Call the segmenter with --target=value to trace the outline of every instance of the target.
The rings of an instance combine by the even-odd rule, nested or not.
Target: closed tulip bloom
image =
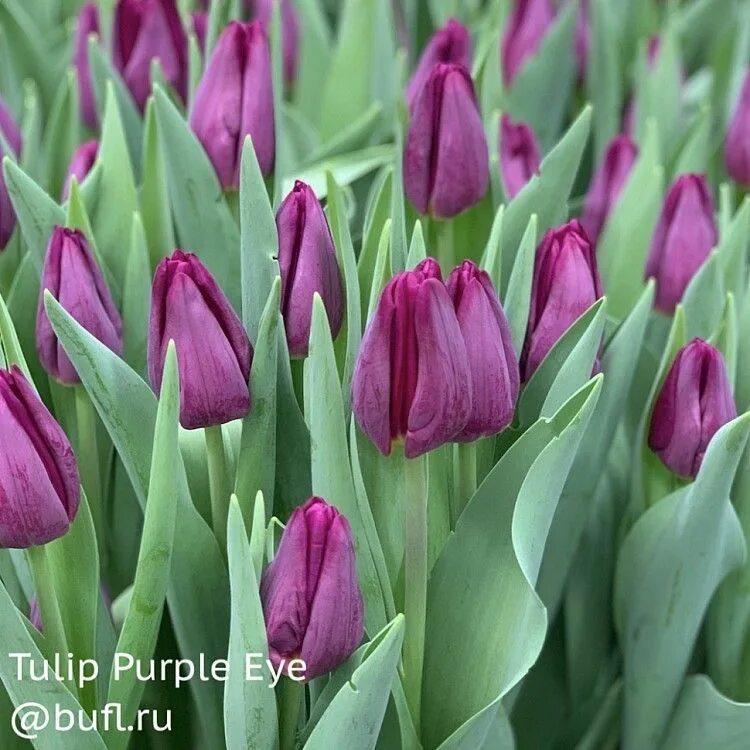
[[[672,472],[682,477],[696,477],[710,440],[719,429],[737,416],[736,406],[722,355],[714,346],[696,337],[678,352],[656,400],[651,419],[648,442],[649,446]]]
[[[439,64],[434,66],[428,79],[415,100],[404,152],[404,180],[406,194],[419,212],[441,218],[448,218],[456,215],[480,201],[487,191],[489,181],[488,152],[483,123],[478,109],[473,82],[467,70],[463,66],[452,64]]]
[[[148,368],[152,387],[159,394],[169,340],[175,340],[181,389],[180,420],[183,427],[192,429],[222,424],[246,416],[251,404],[248,382],[252,357],[252,347],[240,320],[214,278],[194,254],[175,250],[171,257],[163,259],[157,267],[153,280],[148,347]]]
[[[208,13],[204,11],[200,11],[190,14],[192,29],[195,35],[200,50],[203,55],[205,55],[205,50],[208,22]]]
[[[732,179],[744,187],[750,186],[750,69],[745,76],[741,92],[728,129],[724,152],[727,171]]]
[[[281,33],[284,81],[291,86],[296,78],[299,55],[300,24],[297,10],[293,0],[281,0]],[[270,31],[272,18],[273,0],[254,0],[255,10],[254,17],[262,23],[270,35]]]
[[[100,35],[99,17],[97,7],[93,2],[88,2],[81,7],[78,13],[74,45],[73,62],[77,78],[81,119],[88,128],[95,129],[98,125],[98,118],[93,84],[88,57],[88,41],[91,34]]]
[[[49,241],[43,268],[36,322],[36,345],[41,364],[49,375],[59,381],[70,385],[80,383],[80,378],[58,339],[49,321],[44,304],[44,291],[48,290],[66,311],[84,328],[115,353],[121,354],[123,345],[121,319],[101,271],[96,262],[83,233],[78,230],[55,226]]]
[[[14,365],[10,370],[0,370],[0,443],[3,447],[0,459],[0,548],[25,548],[48,543],[62,536],[66,533],[78,510],[80,491],[79,475],[74,453],[66,435],[39,398],[18,367]]]
[[[318,497],[313,497],[292,513],[284,531],[276,555],[262,576],[260,590],[271,662],[277,667],[284,665],[286,675],[290,659],[301,659],[305,665],[305,681],[327,674],[344,662],[360,644],[364,633],[363,601],[357,578],[356,561],[352,534],[348,521],[337,509]]]
[[[577,72],[579,79],[583,80],[586,74],[591,43],[591,30],[589,0],[580,0],[577,12],[574,40],[574,52],[576,60]]]
[[[182,100],[186,101],[187,89],[187,40],[175,0],[118,0],[114,15],[113,42],[113,57],[115,65],[142,112],[147,99],[151,92],[151,66],[154,59],[158,60],[168,83],[172,85]]]
[[[73,155],[69,164],[62,192],[62,200],[66,201],[69,195],[70,185],[73,178],[80,184],[92,169],[96,161],[99,145],[98,141],[94,139],[86,142],[77,148]]]
[[[339,334],[343,318],[343,294],[339,269],[334,245],[327,219],[311,187],[303,182],[297,180],[293,189],[283,201],[277,213],[276,220],[279,242],[278,260],[281,278],[281,310],[284,320],[289,351],[292,357],[303,357],[307,354],[310,331],[313,299],[315,293],[319,294],[325,306],[333,339]]]
[[[463,66],[468,70],[471,66],[471,40],[468,29],[456,19],[449,19],[444,26],[436,31],[430,39],[421,56],[415,70],[406,86],[406,100],[410,110],[419,91],[426,82],[434,66],[439,63],[451,63]]]
[[[583,228],[577,220],[573,220],[562,226],[548,231],[536,251],[532,285],[530,313],[521,362],[521,368],[524,381],[529,379],[555,344],[567,330],[602,294],[602,290],[593,247]]]
[[[506,86],[510,86],[528,59],[535,54],[541,42],[555,18],[555,9],[549,0],[516,0],[505,29],[502,40],[501,51],[503,79]]]
[[[656,280],[655,306],[664,312],[671,313],[681,299],[690,281],[707,258],[717,241],[717,231],[714,214],[714,204],[705,176],[701,174],[686,174],[677,178],[668,190],[651,244],[646,266],[645,276]]]
[[[410,459],[452,440],[462,432],[469,421],[472,406],[471,379],[466,347],[452,301],[442,280],[438,263],[428,257],[412,271],[401,272],[392,278],[381,294],[376,310],[365,331],[359,352],[352,383],[352,409],[362,430],[384,455],[390,455],[392,440],[404,439],[404,453]]]
[[[507,114],[502,114],[500,126],[500,141],[499,145],[501,173],[503,184],[507,197],[511,199],[525,186],[532,176],[538,173],[541,159],[538,145],[533,130],[524,122],[515,123]]]
[[[586,197],[581,222],[587,234],[592,242],[597,243],[603,227],[625,184],[638,154],[638,148],[628,135],[622,134],[612,139],[608,146],[593,178]]]
[[[247,134],[251,136],[262,174],[268,174],[273,170],[275,149],[273,94],[270,52],[265,31],[259,22],[247,24],[232,21],[221,34],[207,63],[205,71],[196,91],[190,116],[190,126],[204,147],[224,189],[237,189],[239,182],[239,171],[243,143]]]
[[[21,132],[6,104],[0,98],[0,132],[3,136],[0,140],[0,163],[6,154],[3,139],[7,144],[13,156],[17,158],[21,154],[22,144]],[[16,223],[16,214],[7,189],[4,173],[0,164],[0,251],[6,247],[13,233]]]
[[[512,422],[518,396],[520,381],[518,360],[514,349],[509,325],[489,275],[467,259],[454,269],[447,282],[447,288],[453,303],[466,348],[472,387],[472,406],[469,420],[464,429],[452,439],[459,442],[467,442],[498,433]]]

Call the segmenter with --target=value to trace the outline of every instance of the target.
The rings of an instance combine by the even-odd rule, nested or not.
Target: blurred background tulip
[[[538,173],[541,159],[538,143],[532,129],[526,123],[520,122],[516,123],[505,113],[501,116],[499,144],[501,175],[507,198],[512,199],[524,187],[532,176]]]
[[[750,69],[745,74],[743,85],[727,133],[724,152],[726,169],[732,179],[744,187],[750,187]]]
[[[99,19],[97,7],[93,2],[87,2],[80,8],[77,19],[75,37],[73,62],[77,77],[80,112],[83,123],[92,130],[98,127],[98,119],[95,96],[88,54],[88,48],[89,36],[93,34],[98,36],[100,32]]]
[[[69,164],[64,183],[62,193],[62,202],[68,199],[71,181],[74,177],[79,185],[85,178],[94,166],[98,154],[99,142],[94,139],[81,144],[74,153]]]
[[[524,65],[528,58],[535,54],[541,42],[555,18],[555,9],[549,0],[515,0],[502,39],[501,50],[503,79],[506,86],[510,86]]]
[[[0,162],[6,154],[3,140],[10,150],[13,157],[17,158],[21,155],[22,143],[22,138],[20,130],[13,116],[4,101],[0,97],[0,133],[2,137],[0,141]],[[16,223],[16,214],[8,192],[3,169],[0,169],[0,251],[6,247],[13,233]]]
[[[296,78],[299,58],[300,36],[300,23],[297,9],[294,0],[281,0],[280,8],[281,16],[281,29],[284,79],[287,85],[292,85]],[[266,33],[270,36],[273,4],[273,0],[246,0],[253,10],[253,17],[262,23],[266,29]]]

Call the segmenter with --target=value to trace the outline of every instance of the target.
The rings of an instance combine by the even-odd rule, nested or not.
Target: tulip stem
[[[454,485],[453,502],[451,510],[451,528],[454,529],[458,519],[476,490],[477,484],[476,455],[476,446],[474,442],[460,443],[454,445],[454,474],[455,480]]]
[[[49,645],[48,658],[52,658],[57,653],[66,658],[68,651],[68,646],[59,605],[46,549],[44,545],[27,548],[27,558],[32,574],[36,596],[39,607],[44,636],[46,641]]]
[[[229,491],[227,463],[221,425],[215,425],[204,428],[206,442],[213,530],[222,550],[226,550],[226,533],[230,495]]]
[[[82,483],[90,509],[96,535],[99,555],[100,568],[106,568],[106,546],[102,499],[97,431],[97,415],[88,394],[83,386],[75,386],[75,401],[77,432],[78,462],[80,469]]]
[[[295,750],[297,734],[299,723],[299,715],[301,700],[304,695],[304,683],[282,675],[279,687],[278,699],[279,707],[279,750]]]
[[[433,225],[435,233],[435,252],[443,273],[447,274],[456,265],[457,261],[455,252],[454,221],[450,220],[433,220]]]
[[[404,596],[405,630],[403,650],[404,690],[415,728],[419,733],[425,633],[427,589],[427,494],[426,455],[415,459],[405,459],[405,500],[406,504],[405,555],[405,583]]]

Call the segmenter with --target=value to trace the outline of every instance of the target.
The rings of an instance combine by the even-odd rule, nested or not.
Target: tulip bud
[[[196,91],[190,116],[190,126],[204,147],[224,189],[236,189],[239,184],[239,172],[243,143],[246,135],[250,134],[262,173],[267,175],[273,170],[275,150],[274,110],[270,51],[263,26],[258,22],[247,24],[232,21],[221,34],[207,63],[205,71]]]
[[[585,200],[581,223],[593,244],[597,242],[604,225],[628,178],[638,153],[638,148],[628,135],[622,134],[612,139],[608,146],[593,178]]]
[[[503,79],[506,87],[511,85],[516,76],[523,67],[528,58],[535,54],[541,42],[555,18],[555,10],[549,0],[516,0],[505,29],[502,40],[501,52]]]
[[[427,81],[434,66],[439,63],[450,63],[463,66],[468,70],[471,66],[471,41],[468,29],[456,19],[449,19],[444,26],[435,32],[429,41],[422,54],[415,70],[406,87],[406,102],[411,109],[418,93]]]
[[[567,330],[602,294],[601,286],[593,247],[580,223],[575,219],[566,224],[548,231],[537,249],[534,266],[529,319],[521,361],[521,369],[524,382],[529,379],[548,353]]]
[[[447,288],[453,303],[466,348],[468,365],[472,384],[472,406],[469,421],[461,432],[452,439],[459,442],[468,442],[498,433],[511,423],[518,396],[520,382],[518,360],[514,349],[509,325],[489,275],[467,259],[454,269],[447,282]]]
[[[414,102],[411,122],[404,150],[404,180],[406,194],[417,209],[424,214],[430,213],[439,219],[452,217],[480,201],[485,194],[489,183],[488,152],[483,123],[479,112],[472,80],[467,70],[461,66],[453,64],[439,64],[434,66],[428,80],[419,92]]]
[[[737,416],[735,403],[722,354],[715,347],[697,337],[679,351],[669,371],[656,400],[651,418],[648,445],[672,472],[683,477],[696,477],[707,447],[714,434],[725,424]]]
[[[656,278],[655,307],[670,314],[679,302],[691,279],[707,258],[717,241],[717,231],[714,215],[714,204],[705,176],[701,174],[686,174],[677,178],[668,190],[651,244],[645,272],[646,278]]]
[[[725,147],[725,160],[727,171],[732,179],[744,187],[750,186],[750,70],[747,70],[741,92],[728,129]]]
[[[511,199],[525,186],[532,176],[538,173],[540,164],[540,157],[539,148],[533,130],[524,122],[514,123],[507,114],[502,114],[500,126],[500,139],[499,143],[501,174],[507,198]]]
[[[299,20],[298,13],[293,0],[281,0],[280,15],[284,81],[289,85],[293,84],[296,78],[299,54]],[[261,22],[269,34],[270,32],[272,18],[273,0],[254,0],[255,9],[254,18]]]
[[[362,430],[385,456],[390,454],[392,440],[405,438],[404,453],[410,459],[452,440],[464,430],[471,414],[471,379],[466,348],[451,299],[442,281],[439,265],[433,258],[427,258],[412,271],[401,272],[391,279],[382,292],[375,313],[368,324],[361,344],[352,382],[352,409]]]
[[[141,111],[145,108],[146,101],[151,92],[151,60],[158,59],[165,77],[184,102],[187,94],[187,41],[175,0],[118,0],[114,15],[113,42],[113,61]]]
[[[74,47],[73,62],[77,78],[81,119],[88,128],[95,129],[98,125],[98,118],[93,84],[88,57],[88,41],[91,34],[100,35],[99,17],[97,7],[93,2],[88,2],[80,8],[77,19]]]
[[[0,470],[0,495],[3,499],[0,509],[0,548],[24,548],[44,544],[64,535],[75,518],[79,504],[80,484],[76,458],[66,435],[47,409],[18,367],[14,365],[10,370],[0,370],[0,442],[3,446]]]
[[[281,310],[284,320],[289,351],[292,357],[303,357],[307,354],[310,331],[313,299],[315,293],[319,294],[325,306],[333,339],[337,336],[341,328],[343,316],[343,293],[336,253],[327,219],[311,187],[297,180],[293,189],[283,201],[277,213],[276,220],[279,242],[279,262],[282,288],[281,293]]]
[[[80,231],[56,226],[50,238],[43,267],[36,323],[36,341],[38,354],[43,367],[50,376],[66,384],[80,384],[80,379],[57,337],[49,321],[44,304],[44,290],[48,290],[67,312],[84,328],[115,353],[121,354],[123,345],[122,334],[122,322],[103,276],[92,254],[85,236]]]
[[[79,146],[74,153],[69,164],[62,192],[62,201],[64,202],[69,196],[70,185],[74,177],[79,184],[84,180],[95,164],[98,153],[99,143],[95,139],[86,142]]]
[[[364,636],[363,601],[357,578],[355,551],[350,527],[347,520],[337,509],[318,497],[312,497],[292,513],[284,531],[275,557],[263,573],[260,590],[271,663],[286,670],[291,659],[301,659],[305,665],[305,681],[327,674],[341,664],[354,652]]]
[[[574,52],[576,60],[578,79],[583,80],[586,75],[591,43],[591,37],[589,0],[580,0],[577,12],[574,41]]]
[[[225,423],[243,417],[248,413],[251,403],[248,385],[252,355],[252,347],[240,320],[214,278],[194,254],[175,250],[171,257],[163,259],[157,267],[153,280],[148,347],[148,365],[150,380],[155,392],[159,393],[169,341],[174,340],[176,346],[181,392],[180,421],[183,427],[192,429]]]
[[[205,55],[206,40],[208,24],[208,13],[204,11],[200,11],[190,14],[192,29],[195,35],[200,50],[203,55]]]
[[[14,156],[19,156],[22,148],[22,138],[20,130],[5,103],[0,98],[0,133],[2,137],[0,141],[0,163],[5,154],[5,148],[2,141],[4,140]],[[0,164],[0,251],[6,247],[13,233],[16,223],[16,214],[8,192],[3,171]]]

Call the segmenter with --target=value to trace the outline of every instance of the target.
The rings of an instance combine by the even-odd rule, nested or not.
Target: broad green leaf
[[[380,238],[375,265],[372,276],[368,306],[367,317],[367,323],[374,312],[383,289],[388,281],[391,265],[390,260],[391,238],[391,220],[387,219],[383,227]]]
[[[480,266],[488,272],[495,288],[498,292],[502,287],[502,231],[504,212],[504,205],[501,204],[496,211],[491,229],[480,262]]]
[[[262,654],[262,658],[268,658],[268,650],[263,612],[258,591],[259,585],[252,553],[237,498],[233,497],[230,504],[228,520],[227,547],[231,595],[231,612],[229,646],[227,658],[231,667],[224,688],[224,728],[227,750],[245,750],[252,747],[261,750],[273,750],[278,744],[278,724],[275,695],[265,680],[245,680],[244,667],[246,654]]]
[[[327,18],[319,0],[297,0],[295,4],[299,13],[301,26],[306,32],[300,35],[299,46],[299,60],[296,85],[293,92],[293,99],[298,108],[314,123],[320,122],[322,99],[320,92],[324,89],[329,70],[332,51],[332,40]]]
[[[623,652],[624,682],[623,748],[643,750],[660,747],[682,684],[703,618],[713,593],[726,574],[743,563],[746,552],[742,530],[729,498],[733,478],[750,430],[750,415],[745,414],[721,428],[710,442],[696,480],[690,485],[657,502],[637,521],[623,542],[617,565],[615,587],[615,619]]]
[[[146,371],[147,351],[147,341],[149,324],[151,273],[146,237],[140,215],[136,211],[133,215],[130,236],[130,244],[124,278],[122,307],[124,346],[124,358],[136,372],[144,376]]]
[[[81,141],[78,89],[75,71],[68,70],[59,87],[46,125],[44,159],[46,166],[47,184],[54,190],[61,191],[69,161],[75,149]]]
[[[746,273],[746,262],[745,255],[748,235],[750,235],[750,198],[745,197],[733,217],[722,230],[718,248],[726,289],[732,292],[738,302],[742,301],[745,293]]]
[[[419,263],[426,258],[426,251],[424,235],[421,221],[418,219],[415,223],[410,243],[406,266],[408,268],[413,268]]]
[[[404,190],[403,164],[401,155],[404,148],[404,132],[401,121],[397,119],[394,126],[395,136],[395,142],[392,160],[393,166],[391,186],[391,241],[390,245],[391,271],[394,274],[405,269],[407,254],[406,205]]]
[[[371,137],[373,131],[380,120],[383,108],[380,103],[375,102],[354,122],[348,125],[316,149],[304,160],[304,164],[313,164],[339,154],[349,152],[366,146]]]
[[[526,332],[530,307],[533,274],[537,244],[537,214],[532,214],[519,246],[507,286],[504,302],[504,308],[510,327],[515,350],[519,356],[522,350]]]
[[[29,381],[33,384],[33,380],[22,349],[12,320],[7,305],[0,295],[0,343],[6,364],[9,365],[16,364],[22,371]]]
[[[673,177],[688,173],[705,173],[708,167],[708,163],[712,150],[711,146],[712,128],[713,124],[712,111],[709,105],[705,105],[701,109],[677,157],[673,172]]]
[[[176,351],[172,341],[167,352],[154,432],[150,477],[140,549],[131,598],[115,652],[128,654],[137,662],[146,662],[153,658],[159,632],[169,580],[177,510],[181,488],[174,480],[174,467],[179,463],[178,424],[180,398]],[[110,674],[108,701],[122,705],[123,721],[126,726],[132,722],[141,702],[146,683],[137,679],[135,671],[129,670],[122,675]],[[125,748],[130,738],[127,733],[115,731],[107,732],[107,748]]]
[[[711,336],[718,326],[724,308],[725,294],[724,280],[718,252],[714,250],[690,281],[684,293],[682,302],[686,318],[688,340],[696,336],[707,339]]]

